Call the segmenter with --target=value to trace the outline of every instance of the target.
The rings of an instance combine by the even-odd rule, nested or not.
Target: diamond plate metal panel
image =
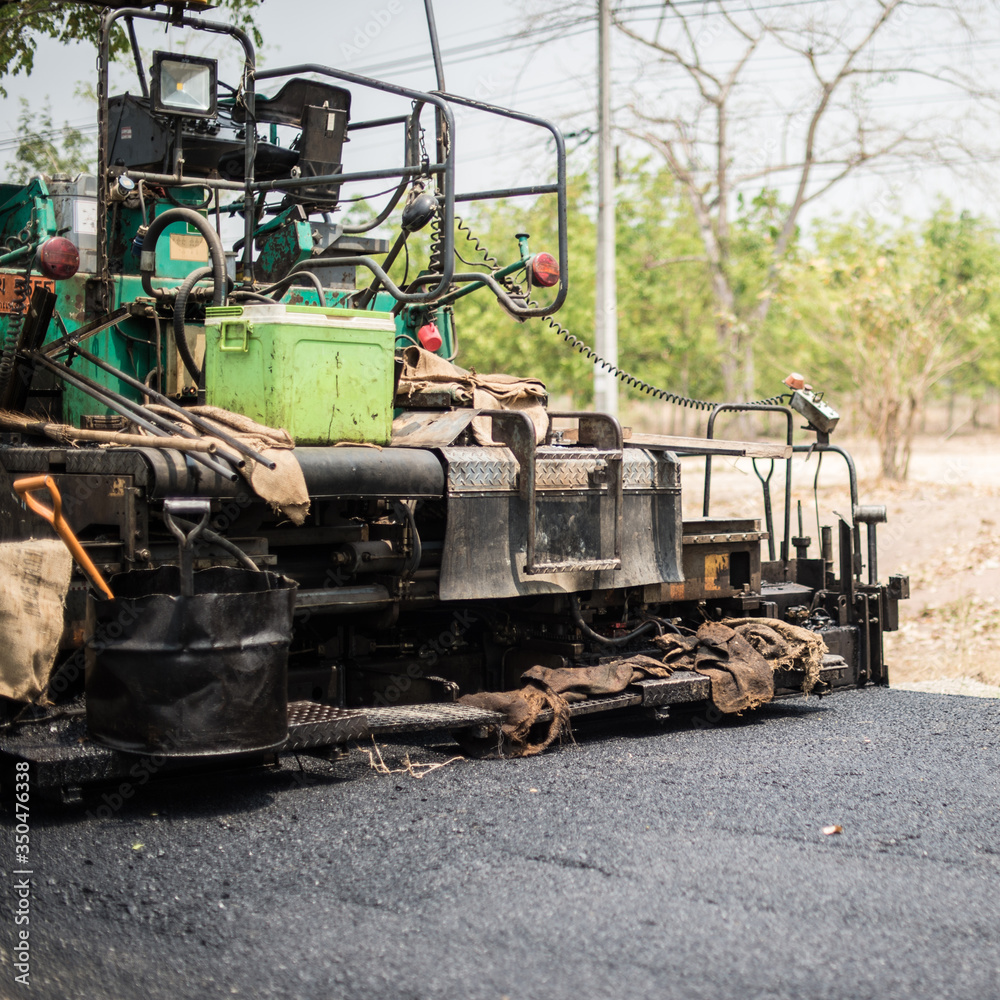
[[[692,671],[678,670],[668,678],[653,678],[640,680],[632,683],[630,687],[641,692],[643,706],[658,706],[693,702],[707,699],[710,695],[711,683],[709,679]]]
[[[519,466],[511,451],[505,447],[457,447],[440,449],[447,462],[449,491],[516,490]]]
[[[495,712],[454,703],[443,703],[381,708],[365,708],[371,733],[389,733],[463,728],[476,725],[498,726],[503,722],[503,716]]]
[[[507,447],[454,447],[441,449],[448,463],[448,486],[450,491],[516,490],[519,464]],[[607,468],[607,454],[593,449],[557,447],[539,447],[536,454],[536,488],[541,490],[592,489],[597,490],[605,487],[591,482],[591,474]],[[669,471],[675,464],[660,455],[629,447],[622,456],[625,489],[640,489],[675,488],[676,484]]]
[[[288,716],[289,738],[282,750],[293,750],[340,744],[367,737],[370,731],[366,714],[363,710],[349,710],[314,702],[301,701],[288,704]]]

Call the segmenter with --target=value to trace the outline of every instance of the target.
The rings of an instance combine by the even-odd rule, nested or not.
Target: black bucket
[[[114,600],[92,595],[89,603],[86,675],[87,728],[92,738],[113,749],[177,757],[228,754],[276,748],[287,738],[287,665],[297,584],[275,573],[218,567],[193,573],[194,596],[180,596],[181,570],[175,566],[121,573],[110,581]]]

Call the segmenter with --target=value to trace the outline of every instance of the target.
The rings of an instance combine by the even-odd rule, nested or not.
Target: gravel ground
[[[966,436],[917,438],[907,483],[889,483],[879,479],[877,455],[870,441],[839,440],[854,456],[858,471],[860,503],[886,505],[889,522],[878,527],[880,578],[901,572],[911,579],[911,599],[900,604],[900,631],[886,636],[886,652],[893,683],[942,681],[961,678],[1000,687],[1000,485],[1000,435],[994,432]],[[749,460],[715,460],[712,479],[712,514],[761,517],[760,487]],[[846,464],[835,455],[823,461],[818,498],[821,524],[836,524],[836,512],[849,512]],[[793,504],[802,503],[804,532],[814,540],[809,555],[816,557],[816,511],[812,489],[817,457],[811,456],[807,462],[798,456],[793,463]],[[700,515],[703,460],[684,461],[685,516]],[[778,462],[771,486],[777,535],[783,525],[784,463]],[[792,532],[797,535],[797,520],[793,515]]]
[[[172,1000],[221,997],[387,1000],[421,998],[757,998],[991,998],[1000,996],[1000,827],[995,819],[1000,770],[1000,702],[885,689],[780,703],[717,726],[695,720],[604,727],[541,757],[510,761],[456,761],[418,780],[405,773],[378,775],[359,749],[332,763],[305,759],[271,776],[229,776],[145,786],[115,811],[94,797],[81,810],[32,814],[31,990],[0,979],[0,997]],[[445,762],[453,746],[423,749],[387,744],[385,761]],[[4,977],[11,970],[8,910],[0,927]]]

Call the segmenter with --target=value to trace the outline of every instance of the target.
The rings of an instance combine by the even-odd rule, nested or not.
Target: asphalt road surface
[[[399,998],[550,1000],[557,998],[975,998],[1000,998],[1000,701],[888,690],[871,690],[776,705],[725,725],[647,724],[601,728],[541,757],[510,761],[459,761],[424,776],[377,774],[359,750],[335,763],[305,759],[279,774],[147,785],[109,817],[99,798],[63,813],[32,811],[33,891],[30,912],[30,988],[14,982],[10,946],[16,909],[9,812],[3,829],[0,997],[183,1000],[221,997],[392,1000]],[[443,762],[454,748],[410,749],[411,761]],[[396,766],[406,747],[388,746],[384,759]]]

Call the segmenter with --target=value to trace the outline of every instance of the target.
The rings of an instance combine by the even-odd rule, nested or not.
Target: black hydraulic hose
[[[297,283],[295,279],[300,279],[298,283],[311,284],[317,292],[319,299],[319,304],[323,306],[325,299],[325,290],[318,276],[302,265],[314,266],[322,261],[315,259],[308,261],[304,261],[294,266],[286,276],[273,284],[261,290],[261,294],[275,296],[279,292],[283,293],[293,284]]]
[[[214,282],[213,305],[220,306],[224,304],[227,285],[225,254],[221,238],[205,216],[190,208],[176,207],[167,210],[155,218],[144,235],[140,260],[141,277],[143,289],[151,296],[158,299],[166,296],[167,292],[162,289],[153,289],[152,278],[155,265],[155,246],[160,235],[168,225],[178,222],[185,222],[195,226],[207,241],[210,253]]]
[[[603,636],[592,629],[583,620],[578,599],[575,594],[568,595],[570,609],[577,627],[588,637],[605,645],[616,646],[622,646],[643,634],[656,628],[656,623],[652,621],[647,621],[631,632],[624,636],[612,638]]]
[[[244,289],[238,289],[231,293],[231,299],[235,301],[240,301],[245,300],[273,305],[275,300],[264,294]]]
[[[187,302],[194,285],[199,281],[213,273],[213,267],[203,267],[191,272],[178,287],[174,304],[173,329],[176,346],[185,367],[197,385],[200,385],[201,373],[187,339],[185,327],[185,314]]]
[[[255,572],[261,572],[260,569],[246,553],[231,541],[215,531],[205,527],[200,531],[200,538],[222,549],[231,555],[247,568]],[[172,514],[174,522],[188,531],[193,529],[198,525]]]

